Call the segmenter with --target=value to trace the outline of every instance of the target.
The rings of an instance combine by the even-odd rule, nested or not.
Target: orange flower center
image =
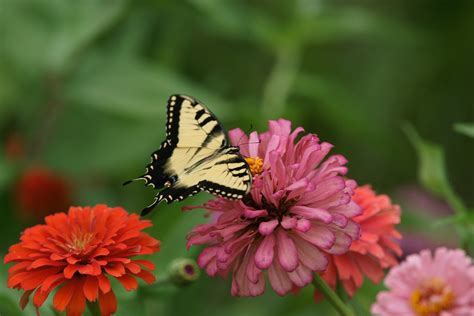
[[[435,277],[424,282],[410,295],[410,302],[412,307],[416,314],[420,316],[437,315],[441,312],[449,309],[453,304],[455,297],[453,291],[440,279]]]
[[[248,164],[250,168],[250,170],[253,176],[260,174],[263,170],[263,159],[262,159],[258,157],[247,157],[245,159]]]
[[[67,245],[70,251],[73,252],[80,252],[84,251],[92,240],[94,236],[94,234],[90,232],[81,232],[77,233],[73,233],[71,242]]]

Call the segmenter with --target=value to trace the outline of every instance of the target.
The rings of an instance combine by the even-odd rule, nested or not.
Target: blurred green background
[[[155,191],[137,184],[122,188],[121,182],[140,174],[164,136],[165,106],[168,96],[174,93],[190,94],[208,105],[227,129],[235,128],[265,130],[268,120],[284,117],[336,146],[333,152],[345,155],[349,159],[350,176],[362,184],[371,183],[377,191],[391,194],[404,208],[403,226],[409,235],[424,229],[426,238],[436,241],[435,231],[425,227],[430,213],[420,213],[407,196],[426,198],[448,213],[448,207],[417,188],[417,155],[401,127],[408,122],[425,138],[441,145],[445,149],[448,174],[455,191],[470,205],[474,203],[473,139],[454,130],[454,123],[473,121],[474,75],[474,2],[469,0],[448,1],[434,0],[407,1],[353,0],[242,1],[198,0],[181,1],[123,0],[70,1],[52,0],[0,0],[0,134],[2,145],[0,160],[0,253],[4,255],[9,245],[17,241],[21,230],[35,222],[18,216],[13,192],[19,176],[31,166],[43,166],[56,172],[72,183],[73,205],[105,204],[122,206],[131,211],[137,211],[150,202]],[[230,297],[230,283],[202,276],[199,281],[183,289],[165,288],[155,297],[121,292],[118,315],[217,315],[327,315],[331,313],[327,303],[314,305],[309,287],[299,295],[280,298],[270,292],[257,299],[238,299]],[[158,275],[164,274],[168,263],[175,257],[196,255],[198,248],[186,253],[184,236],[195,224],[205,222],[200,211],[182,214],[179,209],[184,205],[201,203],[210,197],[203,194],[172,206],[161,206],[151,217],[155,225],[149,232],[162,241],[162,250],[155,258]],[[0,314],[20,315],[16,307],[19,297],[16,292],[0,286]],[[366,315],[378,287],[367,283],[353,302],[362,315]],[[6,145],[14,134],[23,153],[19,159],[6,158]],[[46,305],[43,309],[45,315],[53,315]],[[0,281],[5,284],[5,266]],[[31,306],[25,314],[34,315]]]

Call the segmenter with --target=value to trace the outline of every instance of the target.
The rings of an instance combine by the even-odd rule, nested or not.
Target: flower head
[[[389,290],[378,294],[376,303],[372,307],[372,314],[384,316],[398,315],[415,316],[456,316],[471,315],[474,308],[474,265],[471,259],[461,250],[449,250],[445,248],[437,248],[433,256],[429,250],[424,250],[419,254],[409,255],[405,261],[391,270],[385,280],[385,284]]]
[[[385,195],[378,195],[368,186],[357,187],[353,199],[362,209],[362,214],[353,218],[360,225],[361,233],[361,237],[352,243],[349,252],[343,255],[333,256],[330,261],[330,267],[322,275],[326,282],[335,289],[338,278],[341,281],[347,293],[352,296],[362,284],[365,275],[374,283],[378,283],[383,279],[384,275],[383,269],[396,265],[397,261],[396,257],[401,255],[401,251],[400,246],[395,242],[401,238],[401,236],[394,226],[400,222],[400,209],[398,205],[393,205],[389,197]],[[319,299],[319,293],[315,292],[315,298]]]
[[[142,220],[135,214],[129,215],[123,208],[110,208],[104,205],[98,205],[94,207],[70,207],[68,214],[59,213],[45,217],[46,224],[25,229],[20,242],[10,247],[9,252],[4,259],[5,263],[16,262],[9,270],[8,287],[25,290],[20,303],[23,309],[34,291],[33,303],[38,309],[55,288],[59,288],[54,297],[53,304],[58,311],[66,310],[68,316],[77,316],[82,315],[87,300],[92,302],[98,299],[102,315],[110,315],[116,312],[117,302],[109,280],[110,276],[116,278],[126,290],[132,290],[137,288],[136,276],[148,283],[154,282],[155,278],[148,270],[154,270],[154,265],[148,260],[133,260],[133,256],[150,254],[159,251],[159,241],[142,232],[143,229],[152,225],[150,221]]]
[[[72,198],[71,186],[65,178],[43,167],[34,167],[25,171],[20,178],[15,188],[15,200],[22,215],[26,217],[41,218],[51,213],[65,211],[71,203]]]
[[[343,177],[347,172],[345,157],[338,155],[327,156],[333,145],[319,142],[317,135],[309,134],[296,141],[298,134],[302,132],[302,127],[292,131],[290,122],[285,120],[269,121],[269,131],[259,135],[254,131],[248,138],[239,128],[228,133],[233,144],[248,143],[240,147],[242,155],[246,156],[254,176],[252,188],[248,196],[238,201],[231,201],[220,198],[205,203],[202,207],[217,215],[214,222],[195,227],[188,237],[188,245],[209,245],[199,256],[198,263],[210,276],[232,274],[232,294],[240,296],[254,296],[262,294],[265,288],[265,273],[271,285],[277,294],[284,295],[295,287],[303,287],[312,281],[312,271],[324,271],[328,263],[328,254],[342,254],[349,250],[352,240],[359,238],[359,226],[351,219],[360,213],[358,205],[350,200],[357,183]]]

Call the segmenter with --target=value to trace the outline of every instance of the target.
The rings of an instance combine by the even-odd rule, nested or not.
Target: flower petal
[[[274,219],[266,222],[261,222],[258,229],[261,235],[262,234],[264,236],[270,235],[278,225],[279,224],[278,220]]]
[[[295,246],[293,242],[290,237],[288,237],[287,233],[280,229],[276,233],[277,237],[277,241],[278,257],[280,263],[283,269],[288,272],[294,271],[298,265],[298,254]]]
[[[109,292],[105,294],[99,293],[99,305],[101,313],[102,316],[109,316],[115,313],[117,309],[117,300],[113,291],[109,291]]]
[[[272,263],[274,255],[275,237],[272,233],[271,235],[266,236],[260,244],[255,254],[255,262],[256,266],[260,269],[265,269],[269,267]]]

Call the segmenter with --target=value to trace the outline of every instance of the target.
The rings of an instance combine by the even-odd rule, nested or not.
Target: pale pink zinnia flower
[[[396,315],[411,316],[463,316],[474,315],[474,266],[472,260],[461,249],[451,250],[444,248],[437,248],[433,257],[429,250],[424,250],[419,254],[409,255],[405,261],[391,270],[385,280],[385,284],[389,290],[378,294],[376,303],[372,307],[372,314],[383,316],[392,316]]]
[[[370,186],[366,185],[356,189],[352,199],[356,203],[361,207],[362,213],[354,218],[354,221],[360,225],[361,233],[360,239],[353,242],[347,254],[331,256],[330,265],[326,271],[321,275],[331,287],[335,288],[339,278],[347,293],[352,297],[357,289],[361,287],[365,276],[375,283],[379,283],[384,278],[384,273],[383,269],[391,267],[397,264],[397,256],[401,255],[401,251],[400,246],[395,242],[401,238],[400,233],[395,229],[395,225],[400,223],[400,207],[391,203],[390,198],[386,195],[378,195],[372,190]],[[321,294],[317,290],[315,293],[315,299],[321,298]]]
[[[269,131],[259,135],[253,131],[248,138],[241,129],[232,130],[229,134],[231,141],[234,145],[244,144],[240,148],[250,166],[254,176],[251,190],[248,196],[239,201],[231,201],[220,198],[205,203],[202,207],[217,215],[214,222],[197,226],[188,236],[188,247],[192,245],[209,245],[199,256],[198,263],[211,276],[232,274],[232,294],[239,296],[256,296],[264,293],[266,273],[272,287],[278,295],[284,295],[295,287],[303,287],[312,281],[314,271],[324,271],[328,264],[328,254],[342,254],[347,252],[353,240],[359,238],[359,226],[351,219],[360,213],[360,207],[350,199],[357,184],[343,177],[347,172],[346,159],[339,155],[327,156],[333,145],[326,143],[320,143],[317,135],[309,134],[295,141],[302,128],[291,131],[291,121],[281,120],[269,122]]]

